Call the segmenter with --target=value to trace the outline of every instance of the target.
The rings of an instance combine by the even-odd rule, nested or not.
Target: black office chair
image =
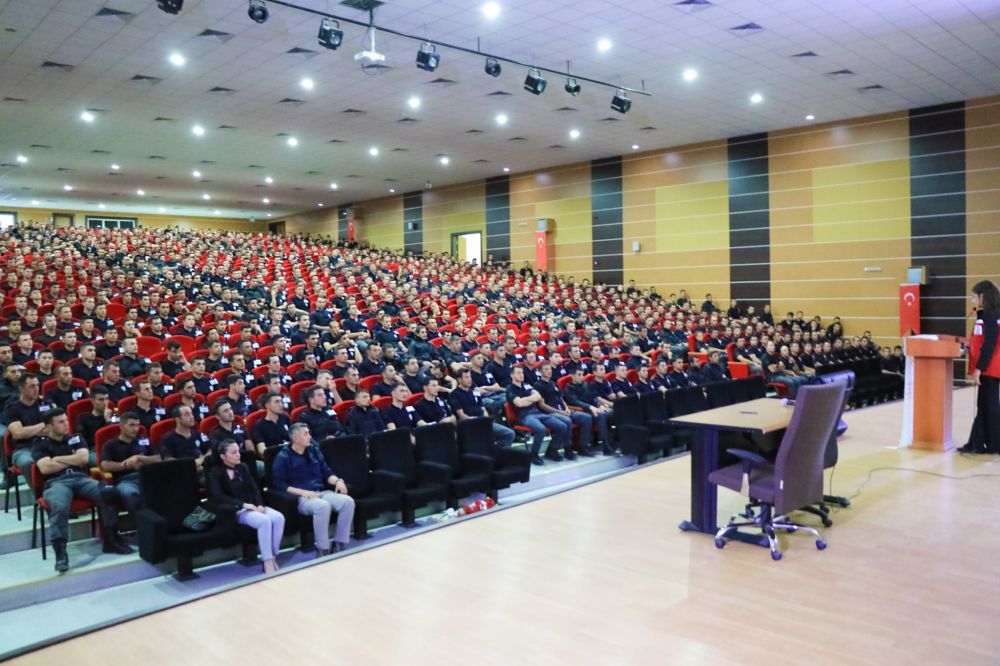
[[[459,499],[468,497],[478,491],[488,495],[492,490],[491,477],[494,461],[490,456],[468,453],[460,454],[456,438],[455,424],[450,423],[440,423],[416,428],[413,432],[416,442],[416,456],[419,461],[427,461],[447,466],[451,474],[448,484],[448,507],[457,508]]]
[[[850,391],[844,381],[839,383],[845,387],[845,393],[837,420],[838,424],[830,436],[824,455],[824,470],[831,469],[835,467],[839,459],[839,451],[838,438],[843,431],[841,425],[846,431],[846,425],[843,425],[841,417],[850,399]],[[816,515],[820,517],[824,527],[829,527],[833,524],[829,516],[829,504],[834,504],[843,508],[850,507],[850,500],[845,497],[824,494],[821,502],[815,505],[805,506],[803,510]],[[828,383],[838,383],[836,382],[824,382]]]
[[[415,525],[415,510],[435,501],[447,502],[451,475],[451,469],[445,465],[428,461],[416,461],[408,429],[397,429],[375,433],[369,436],[368,442],[372,466],[375,471],[380,471],[400,477],[403,483],[402,506],[402,525],[407,526]]]
[[[498,491],[509,487],[515,483],[525,483],[529,481],[531,468],[531,453],[524,449],[515,449],[508,447],[499,447],[495,442],[492,432],[492,421],[487,417],[478,417],[459,421],[456,430],[459,450],[464,454],[468,454],[491,457],[493,461],[491,476],[491,498],[498,500]]]
[[[630,395],[613,400],[613,415],[618,444],[623,453],[637,457],[638,465],[646,462],[648,455],[670,448],[673,442],[673,436],[666,432],[653,432],[652,428],[646,423],[640,401],[640,395]]]
[[[772,559],[780,560],[782,556],[776,537],[776,529],[791,532],[802,530],[814,535],[817,549],[825,549],[827,544],[818,531],[808,526],[792,522],[787,516],[791,511],[820,502],[823,497],[823,464],[825,451],[843,405],[845,387],[839,384],[802,386],[798,391],[795,409],[773,465],[755,453],[732,448],[729,453],[740,458],[742,462],[717,469],[708,475],[709,481],[749,496],[760,508],[760,513],[742,522],[733,519],[716,533],[715,546],[724,548],[729,533],[742,527],[757,527],[765,534],[769,542]]]
[[[139,552],[142,559],[154,564],[164,562],[170,555],[177,558],[176,579],[185,580],[198,577],[193,570],[193,558],[213,548],[229,547],[241,542],[234,511],[208,500],[201,503],[196,465],[194,459],[173,459],[139,468],[139,484],[144,506],[136,512]],[[200,504],[216,515],[216,523],[203,532],[192,532],[183,527],[183,520]]]
[[[355,512],[353,522],[354,538],[359,540],[369,538],[367,522],[385,513],[401,511],[404,482],[399,476],[381,471],[371,471],[366,451],[365,437],[359,435],[329,439],[320,444],[320,449],[327,463],[338,477],[345,481],[350,495],[355,501]]]

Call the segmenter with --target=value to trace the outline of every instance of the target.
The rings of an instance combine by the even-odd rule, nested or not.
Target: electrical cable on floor
[[[900,467],[878,467],[870,470],[865,480],[851,496],[846,499],[852,500],[860,496],[862,490],[872,478],[873,474],[880,471],[902,471],[933,476],[945,479],[960,481],[977,478],[1000,477],[1000,473],[978,473],[961,476],[954,476],[931,471]],[[832,495],[832,473],[831,471],[830,490],[829,494]]]

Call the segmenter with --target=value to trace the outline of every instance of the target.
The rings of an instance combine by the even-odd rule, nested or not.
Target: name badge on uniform
[[[328,416],[334,416],[335,412],[335,410],[333,409],[328,409],[327,408],[326,413]]]
[[[472,393],[477,398],[481,396],[481,391],[480,393],[479,389],[473,389]]]
[[[199,406],[199,410],[202,414],[206,414],[210,411],[207,405],[203,404]]]
[[[77,400],[81,399],[83,395],[81,391],[75,391],[71,393],[71,396],[74,401]]]
[[[42,413],[48,412],[50,410],[50,406],[46,404],[40,404],[38,407],[39,412]]]
[[[166,412],[167,411],[163,408],[155,408],[154,412],[156,416],[165,416]]]
[[[128,380],[124,380],[124,384],[126,388],[132,388],[132,385],[130,381]]]
[[[75,435],[69,438],[67,443],[71,446],[77,446],[81,444],[81,438],[77,435]]]
[[[202,442],[206,442],[210,440],[209,439],[208,436],[202,433],[201,435],[200,433],[200,439]]]
[[[96,370],[98,373],[102,373],[103,371],[103,365],[101,364],[97,365],[96,366]]]
[[[242,430],[241,428],[234,428],[233,433],[234,438],[239,438],[246,439],[245,434]]]
[[[173,385],[169,384],[163,384],[162,386],[165,392],[168,393],[172,392],[173,388]]]
[[[138,444],[140,448],[148,448],[150,445],[150,440],[147,438],[139,438],[138,440]]]
[[[531,385],[527,383],[524,383],[523,386],[526,390],[533,390]]]
[[[219,363],[220,361],[220,365],[228,365],[229,363],[229,359],[225,357],[221,357]]]
[[[209,384],[210,386],[214,386],[218,385],[218,380],[213,377],[209,379]]]

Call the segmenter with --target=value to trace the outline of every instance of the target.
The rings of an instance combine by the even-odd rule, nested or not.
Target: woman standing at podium
[[[977,389],[977,410],[969,442],[959,450],[968,453],[1000,453],[1000,352],[998,348],[998,330],[1000,326],[1000,291],[994,283],[985,279],[972,286],[972,303],[976,313],[976,320],[969,342],[969,354],[972,380]]]

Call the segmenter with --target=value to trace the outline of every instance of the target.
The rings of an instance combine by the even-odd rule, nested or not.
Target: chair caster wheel
[[[827,528],[831,527],[833,525],[833,521],[832,520],[828,518],[824,518],[823,520],[822,518],[822,525]]]
[[[725,539],[721,537],[716,537],[715,540],[715,546],[719,549],[723,549],[726,544]]]
[[[822,550],[826,549],[827,545],[828,545],[826,541],[822,539],[820,539],[816,541],[816,547],[818,550]]]
[[[771,551],[771,556],[772,560],[776,561],[780,561],[782,558],[783,554],[779,551]]]

